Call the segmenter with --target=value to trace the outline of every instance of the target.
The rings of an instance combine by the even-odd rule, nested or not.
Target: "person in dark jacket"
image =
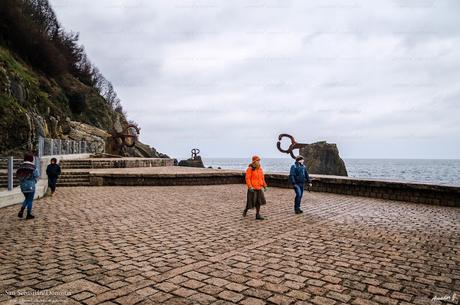
[[[19,167],[16,173],[16,175],[20,182],[20,187],[25,199],[19,212],[18,217],[22,219],[25,208],[27,208],[27,214],[26,219],[32,219],[36,217],[32,213],[32,206],[35,193],[35,186],[39,177],[39,173],[36,167],[33,162],[34,160],[34,156],[28,152],[24,157],[24,161]]]
[[[59,165],[57,163],[57,159],[55,158],[50,159],[51,163],[47,166],[46,172],[48,177],[48,186],[50,187],[51,191],[51,196],[54,195],[56,188],[57,180],[61,173],[61,169]]]
[[[289,178],[294,188],[295,193],[295,197],[294,210],[296,214],[304,213],[303,212],[300,207],[303,194],[304,190],[304,186],[306,182],[309,183],[309,186],[312,186],[310,178],[307,170],[304,164],[304,160],[302,156],[297,156],[295,163],[291,166]]]

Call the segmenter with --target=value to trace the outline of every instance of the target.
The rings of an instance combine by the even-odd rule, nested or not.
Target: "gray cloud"
[[[307,142],[326,140],[338,143],[344,157],[460,158],[459,92],[457,83],[460,76],[460,23],[458,16],[460,5],[456,0],[333,1],[325,0],[291,1],[257,0],[221,1],[215,0],[129,1],[51,0],[64,27],[81,33],[81,39],[91,59],[114,84],[128,114],[142,126],[142,139],[162,151],[178,156],[188,155],[189,149],[198,145],[205,156],[246,156],[257,153],[267,156],[280,156],[275,147],[276,135],[281,132],[292,132],[298,139]]]

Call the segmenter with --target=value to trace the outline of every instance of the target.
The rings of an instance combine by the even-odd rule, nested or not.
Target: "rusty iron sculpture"
[[[290,154],[293,159],[297,158],[296,157],[293,152],[293,150],[298,149],[300,150],[303,147],[307,146],[309,144],[302,143],[298,143],[292,135],[286,134],[280,134],[278,137],[277,147],[280,152]],[[289,138],[291,141],[291,143],[287,149],[285,150],[281,148],[281,141],[284,137]]]
[[[197,148],[195,148],[191,150],[191,159],[193,160],[197,159],[198,156],[200,152],[201,151]]]
[[[280,134],[278,137],[277,147],[279,151],[285,153],[290,154],[293,159],[297,159],[293,152],[293,150],[298,149],[300,150],[302,148],[308,145],[309,144],[303,143],[298,143],[292,135],[286,134]],[[287,149],[285,150],[281,148],[281,140],[285,137],[291,139],[291,143]],[[311,188],[309,184],[307,188],[308,192],[311,192]],[[312,182],[316,179],[310,177],[310,182]]]
[[[119,132],[115,130],[112,132],[112,137],[116,140],[121,140],[121,144],[127,147],[134,147],[138,138],[139,133],[140,135],[140,128],[135,125],[131,124],[129,124],[120,132]]]

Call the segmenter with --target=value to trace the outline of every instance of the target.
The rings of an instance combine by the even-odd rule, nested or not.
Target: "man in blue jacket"
[[[307,181],[309,184],[309,186],[312,186],[308,172],[304,164],[304,158],[301,156],[297,156],[295,163],[291,166],[289,178],[294,188],[296,196],[295,197],[295,201],[294,208],[295,214],[299,214],[303,212],[300,207],[304,189],[304,185]]]

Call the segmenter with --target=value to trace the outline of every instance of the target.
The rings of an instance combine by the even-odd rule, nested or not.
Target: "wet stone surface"
[[[252,210],[245,219],[242,215],[246,193],[243,185],[221,185],[216,186],[142,187],[91,187],[59,188],[57,195],[34,202],[35,220],[20,220],[16,217],[19,206],[0,208],[0,304],[15,304],[22,301],[32,304],[313,304],[460,304],[460,209],[323,193],[305,193],[303,204],[304,214],[293,214],[293,190],[270,188],[266,194],[268,204],[261,209],[266,221],[256,221]],[[434,297],[445,298],[435,302]]]

